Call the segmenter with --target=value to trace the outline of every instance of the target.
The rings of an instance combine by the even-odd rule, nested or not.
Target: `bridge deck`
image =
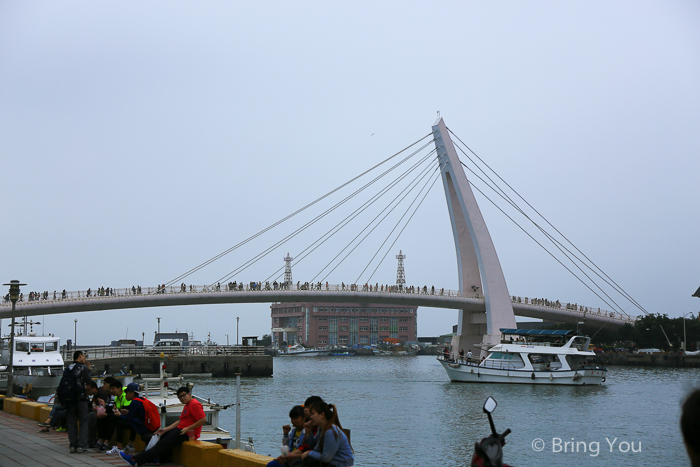
[[[476,311],[485,311],[485,300],[480,294],[440,289],[427,288],[418,290],[406,289],[399,290],[394,286],[377,289],[371,286],[339,285],[324,285],[319,288],[292,285],[287,288],[263,287],[259,289],[246,286],[239,290],[229,290],[225,287],[192,286],[167,288],[163,290],[156,288],[140,289],[142,293],[135,292],[131,289],[113,289],[111,294],[96,295],[93,291],[78,291],[61,294],[51,294],[45,299],[17,302],[17,313],[28,316],[136,308],[209,304],[290,302],[290,303],[311,302],[382,304],[417,306]],[[558,301],[545,304],[522,297],[513,296],[511,299],[514,313],[519,316],[575,323],[584,319],[590,324],[594,323],[615,325],[632,324],[637,317],[576,305],[562,305]],[[10,302],[0,304],[0,318],[11,317]]]

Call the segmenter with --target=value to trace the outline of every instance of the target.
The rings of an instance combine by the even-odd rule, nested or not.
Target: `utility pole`
[[[20,295],[20,286],[23,286],[27,284],[22,284],[17,280],[11,280],[9,284],[3,284],[10,287],[9,292],[9,297],[12,303],[11,312],[11,333],[10,342],[9,365],[9,370],[7,386],[7,397],[13,397],[13,361],[15,342],[14,343],[15,331],[15,311],[16,303]]]
[[[237,322],[237,337],[236,346],[238,346],[239,340],[239,322],[240,318],[238,317],[236,318]]]

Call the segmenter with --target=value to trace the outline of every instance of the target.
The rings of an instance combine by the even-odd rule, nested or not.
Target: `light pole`
[[[157,326],[157,331],[160,335],[160,323],[161,317],[157,317],[158,327]]]
[[[15,307],[20,294],[20,286],[23,286],[27,284],[22,284],[17,280],[11,280],[9,284],[3,284],[10,287],[9,292],[9,297],[12,303],[11,314],[11,334],[10,341],[9,364],[9,370],[7,386],[7,396],[12,397],[13,395],[13,359],[15,343],[14,344],[15,328]]]
[[[226,333],[227,343],[226,345],[228,346],[229,344],[229,335],[227,334]]]
[[[77,350],[77,319],[74,319],[74,342],[75,350]]]
[[[236,346],[238,346],[239,340],[239,322],[240,318],[238,317],[236,318],[237,322],[237,337]]]

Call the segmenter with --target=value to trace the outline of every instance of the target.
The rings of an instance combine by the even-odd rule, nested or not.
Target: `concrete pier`
[[[236,368],[240,368],[241,376],[245,377],[254,376],[273,376],[273,357],[266,355],[237,355],[176,355],[165,357],[164,361],[167,367],[167,372],[175,376],[179,376],[183,374],[210,374],[214,377],[235,377]],[[132,374],[158,374],[161,360],[159,356],[132,355],[99,357],[89,357],[92,367],[91,374],[96,375],[106,372],[107,374],[118,373],[123,367]]]

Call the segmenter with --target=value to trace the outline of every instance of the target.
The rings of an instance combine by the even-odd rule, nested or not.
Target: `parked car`
[[[166,355],[174,355],[184,353],[184,349],[181,341],[172,339],[167,339],[165,340],[161,340],[153,346],[146,349],[145,352],[146,355],[153,355],[157,356],[163,353]]]

